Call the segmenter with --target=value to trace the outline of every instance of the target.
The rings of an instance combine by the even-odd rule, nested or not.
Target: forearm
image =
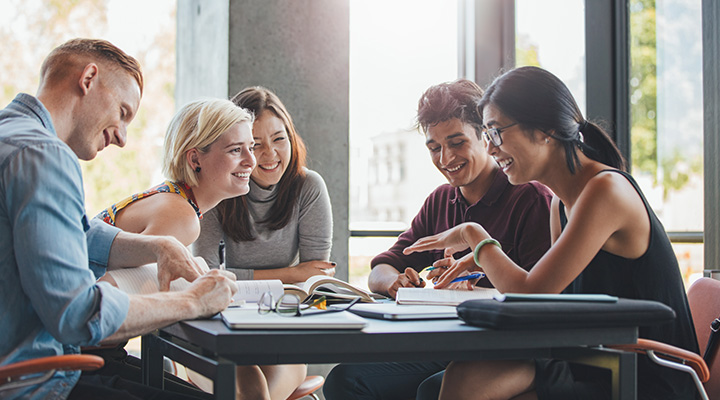
[[[389,296],[389,289],[391,286],[397,279],[400,272],[392,266],[388,264],[378,264],[372,269],[368,279],[368,288],[373,292]]]
[[[202,311],[197,300],[187,293],[183,292],[162,292],[149,295],[138,295],[130,296],[130,306],[124,322],[117,331],[105,339],[102,343],[110,343],[117,342],[141,335],[184,319],[193,319],[201,316]]]
[[[286,283],[292,283],[299,282],[304,280],[294,274],[295,270],[290,267],[285,267],[283,268],[259,269],[254,270],[254,279],[259,280],[278,279]]]
[[[135,234],[126,232],[120,232],[115,238],[111,246],[108,262],[108,270],[119,268],[133,267],[158,261],[158,254],[165,252],[169,252],[172,247],[179,243],[176,239],[168,236],[155,236]]]
[[[492,244],[485,244],[481,248],[477,255],[479,265],[490,279],[495,287],[502,292],[516,292],[521,293],[528,292],[532,292],[527,283],[528,273],[514,262],[503,252],[501,248]],[[477,245],[482,241],[491,237],[483,230],[479,230],[472,226],[465,226],[462,234],[464,239],[471,251],[474,251]]]

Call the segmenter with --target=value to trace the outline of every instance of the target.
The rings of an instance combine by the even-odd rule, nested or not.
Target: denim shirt
[[[0,114],[0,338],[0,365],[47,356],[78,353],[81,345],[95,345],[116,331],[124,321],[129,307],[129,296],[105,282],[96,283],[96,273],[101,276],[108,261],[110,247],[119,230],[100,221],[88,221],[85,215],[81,170],[77,157],[68,146],[57,137],[49,112],[35,97],[20,93]],[[1,393],[3,398],[66,398],[79,378],[80,371],[57,372],[45,383]]]

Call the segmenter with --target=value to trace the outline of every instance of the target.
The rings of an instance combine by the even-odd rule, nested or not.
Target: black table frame
[[[230,330],[217,318],[211,320],[182,321],[142,337],[142,356],[143,382],[158,388],[163,388],[163,355],[168,357],[214,380],[215,399],[235,399],[235,365],[271,365],[275,364],[365,362],[491,359],[514,359],[547,358],[563,359],[610,369],[612,374],[612,398],[616,400],[636,400],[636,355],[601,347],[605,344],[636,343],[638,327],[535,330],[490,330],[468,326],[459,320],[399,321],[368,320],[368,326],[362,330]]]

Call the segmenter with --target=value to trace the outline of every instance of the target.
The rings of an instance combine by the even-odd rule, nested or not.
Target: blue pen
[[[456,278],[449,283],[453,283],[465,281],[478,278],[482,278],[485,277],[485,273],[476,273]]]

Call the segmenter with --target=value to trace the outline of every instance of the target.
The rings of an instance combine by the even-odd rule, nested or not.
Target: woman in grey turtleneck
[[[213,269],[220,264],[218,248],[221,239],[225,244],[225,266],[242,280],[261,279],[279,279],[286,283],[302,282],[315,275],[334,275],[335,263],[329,261],[332,238],[332,220],[330,200],[325,183],[319,174],[305,167],[306,150],[285,107],[275,94],[263,87],[249,87],[238,93],[232,100],[237,105],[254,113],[256,118],[253,127],[254,150],[258,165],[251,175],[249,194],[224,201],[211,212],[205,214],[201,224],[201,235],[193,245],[193,254],[203,257]],[[306,365],[277,365],[273,366],[252,366],[246,375],[248,379],[260,369],[266,377],[271,398],[286,398],[305,377]],[[242,384],[242,377],[238,374],[238,382]]]

